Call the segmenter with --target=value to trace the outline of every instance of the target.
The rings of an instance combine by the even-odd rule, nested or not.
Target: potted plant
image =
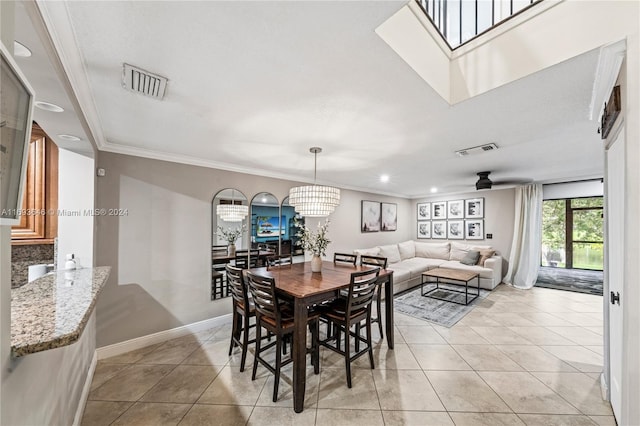
[[[299,244],[303,250],[308,251],[312,253],[311,268],[312,272],[321,272],[322,260],[321,256],[326,256],[325,251],[331,241],[327,238],[328,227],[330,222],[328,219],[323,223],[318,223],[318,230],[314,234],[307,226],[296,219],[295,224],[299,229],[296,235],[299,239]]]
[[[228,254],[234,257],[236,249],[235,243],[240,236],[245,230],[247,226],[243,225],[241,228],[230,228],[225,229],[218,225],[219,234],[228,244]]]

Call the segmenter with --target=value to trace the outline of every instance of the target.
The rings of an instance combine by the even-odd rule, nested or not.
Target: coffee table
[[[463,305],[467,305],[478,297],[480,288],[479,283],[479,274],[474,272],[468,271],[440,268],[436,268],[422,273],[421,294],[423,296],[458,304]],[[448,292],[465,294],[465,303],[460,302],[439,297],[433,294],[440,290]],[[440,288],[440,284],[442,279],[446,280],[446,284],[461,285],[465,287],[464,291],[447,288]],[[428,278],[435,278],[436,287],[428,291],[424,292],[424,285],[434,283]],[[469,293],[469,284],[474,278],[477,282],[477,287],[470,287],[476,289],[476,293]]]

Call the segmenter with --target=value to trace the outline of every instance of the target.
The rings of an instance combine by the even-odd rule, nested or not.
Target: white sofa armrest
[[[483,266],[493,270],[494,282],[496,286],[501,283],[502,279],[502,256],[495,255],[485,261]]]

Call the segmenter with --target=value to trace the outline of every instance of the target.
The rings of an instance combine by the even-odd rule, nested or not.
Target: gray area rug
[[[547,267],[541,267],[537,278],[536,287],[542,287],[577,292],[599,295],[603,295],[603,272],[601,271],[555,268]]]
[[[422,296],[420,286],[417,287],[398,294],[394,298],[394,310],[416,318],[431,322],[447,327],[451,327],[455,324],[474,308],[474,306],[487,296],[491,292],[480,288],[480,295],[468,305],[461,305],[428,297]],[[433,293],[439,297],[464,302],[465,295],[441,290]],[[445,289],[450,288],[458,290],[464,290],[463,286],[452,286],[445,284],[440,284],[440,289]],[[435,288],[435,284],[425,284],[425,292]],[[474,293],[478,290],[469,288],[470,293]]]

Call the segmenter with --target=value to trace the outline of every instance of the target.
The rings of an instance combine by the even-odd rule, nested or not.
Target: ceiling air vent
[[[162,100],[165,94],[168,79],[164,77],[149,72],[137,67],[125,63],[123,66],[123,87],[128,90],[156,99]]]
[[[455,152],[458,156],[463,157],[470,155],[496,150],[499,148],[494,142],[489,144],[459,150]]]

